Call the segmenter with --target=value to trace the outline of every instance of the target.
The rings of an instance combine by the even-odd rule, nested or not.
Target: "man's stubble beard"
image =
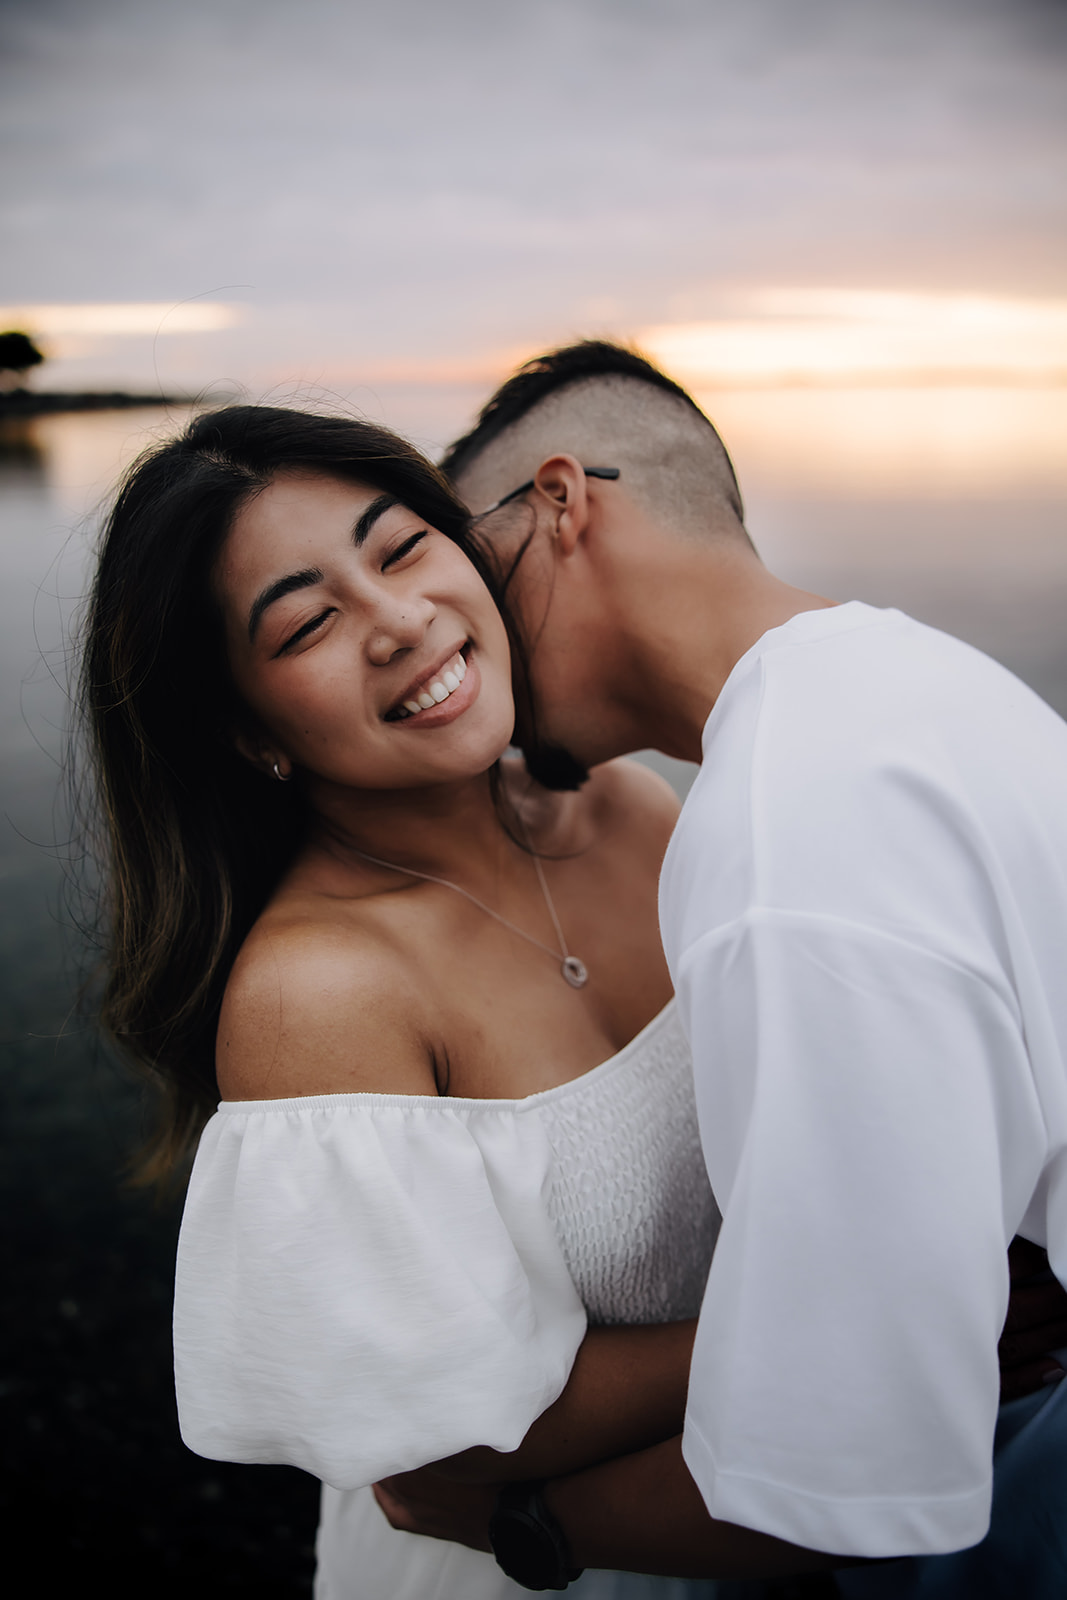
[[[566,748],[541,734],[541,718],[536,696],[529,678],[528,660],[522,659],[520,677],[513,676],[513,685],[523,687],[516,695],[516,720],[511,742],[522,752],[528,773],[543,788],[554,791],[576,791],[587,781],[590,769]]]
[[[546,741],[535,739],[525,742],[518,736],[516,741],[523,754],[527,770],[532,778],[545,789],[557,791],[573,791],[578,789],[589,779],[589,769],[563,747]]]
[[[495,567],[498,601],[508,634],[512,655],[512,684],[515,697],[516,721],[511,743],[522,752],[528,773],[543,788],[557,792],[576,791],[589,779],[589,768],[565,747],[540,736],[541,717],[532,681],[532,650],[516,607],[509,603],[509,591],[533,535],[532,527],[504,569],[487,556],[490,566]]]

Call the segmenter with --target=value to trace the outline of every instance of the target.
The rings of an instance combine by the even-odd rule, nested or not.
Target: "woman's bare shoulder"
[[[630,830],[650,831],[664,846],[674,828],[681,805],[674,791],[664,778],[634,759],[622,757],[594,768],[583,792],[586,803],[602,821]]]
[[[268,1099],[346,1092],[436,1094],[431,1050],[420,1026],[422,1009],[413,976],[397,950],[351,916],[283,907],[267,909],[246,939],[229,978],[221,1010],[216,1049],[216,1067],[220,1094],[227,1100]]]

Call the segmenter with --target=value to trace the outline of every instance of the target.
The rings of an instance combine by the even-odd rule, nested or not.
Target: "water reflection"
[[[1050,498],[1067,503],[1067,387],[989,387],[969,385],[961,387],[886,387],[695,390],[698,400],[721,429],[736,463],[746,495],[768,492],[794,500],[950,503]]]
[[[31,422],[24,419],[6,419],[0,422],[0,495],[6,488],[19,488],[28,484],[43,485],[46,478],[46,452]]]

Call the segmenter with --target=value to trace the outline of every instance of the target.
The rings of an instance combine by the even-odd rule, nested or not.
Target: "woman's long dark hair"
[[[238,949],[296,851],[305,827],[300,787],[270,782],[234,751],[233,734],[241,719],[224,650],[221,616],[211,593],[211,572],[239,508],[286,468],[319,472],[389,494],[463,548],[497,597],[493,576],[470,533],[465,509],[441,473],[404,440],[370,423],[270,407],[233,406],[198,417],[178,438],[143,455],[125,475],[106,526],[85,628],[80,695],[94,770],[98,847],[104,869],[102,1024],[124,1055],[149,1072],[164,1094],[164,1114],[139,1168],[143,1181],[164,1179],[182,1161],[216,1103],[215,1036],[224,987]]]

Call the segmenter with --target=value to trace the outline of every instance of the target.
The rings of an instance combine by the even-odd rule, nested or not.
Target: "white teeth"
[[[412,715],[441,703],[460,687],[467,672],[467,664],[461,653],[457,653],[441,672],[439,678],[422,688],[412,697],[402,702],[402,712]]]

